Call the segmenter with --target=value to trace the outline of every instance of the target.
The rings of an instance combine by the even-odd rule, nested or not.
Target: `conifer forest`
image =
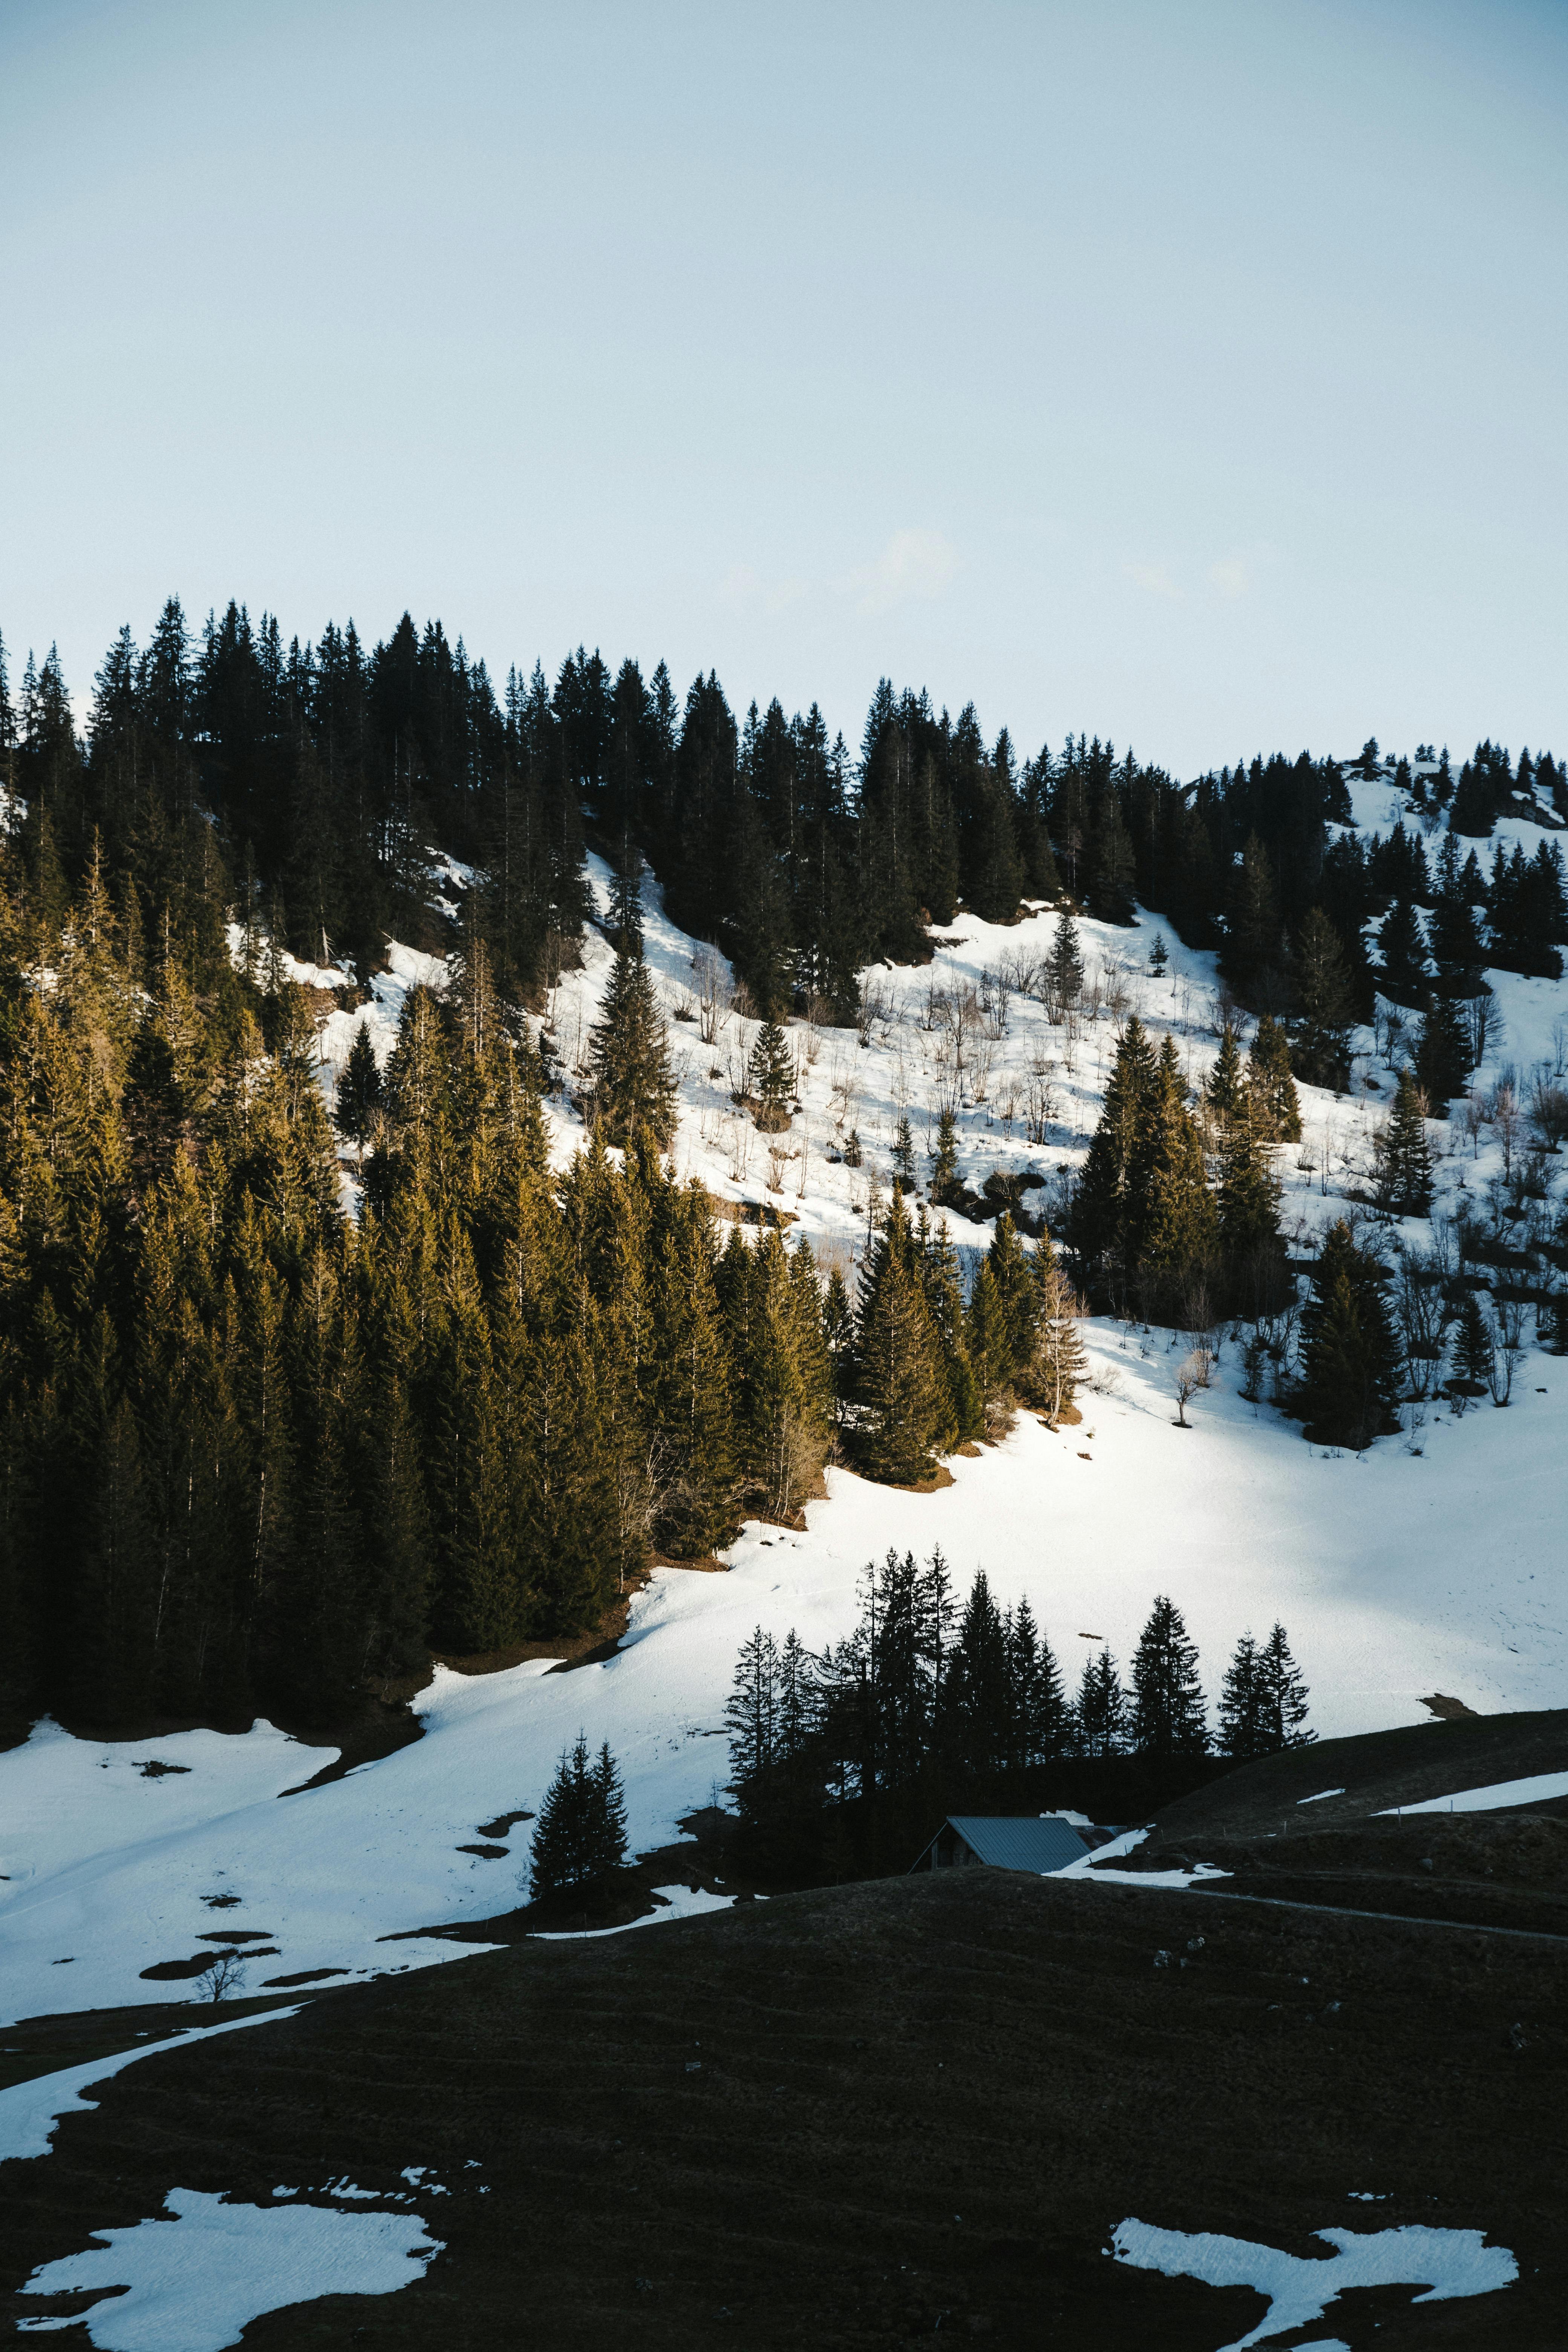
[[[679,695],[667,670],[578,651],[497,684],[437,621],[367,646],[351,622],[305,644],[234,603],[197,631],[171,600],[142,645],[121,632],[87,693],[47,655],[0,686],[0,1600],[11,1697],[103,1726],[142,1718],[330,1721],[365,1684],[394,1687],[435,1653],[471,1657],[591,1629],[653,1559],[710,1557],[748,1516],[791,1524],[831,1457],[896,1486],[929,1486],[943,1455],[994,1436],[1022,1406],[1061,1426],[1076,1415],[1086,1306],[1194,1335],[1188,1402],[1216,1327],[1234,1324],[1249,1369],[1321,1444],[1363,1447],[1395,1425],[1414,1356],[1441,1357],[1447,1323],[1415,1339],[1386,1260],[1342,1223],[1313,1265],[1299,1330],[1276,1149],[1301,1136],[1297,1085],[1344,1085],[1352,1026],[1403,1010],[1407,1045],[1377,1180],[1384,1204],[1420,1214],[1431,1193],[1425,1114],[1463,1094],[1485,1041],[1483,967],[1552,979],[1568,939],[1562,852],[1488,846],[1498,816],[1526,806],[1568,818],[1568,775],[1550,753],[1422,754],[1389,780],[1411,814],[1368,838],[1351,823],[1357,763],[1279,753],[1184,782],[1095,739],[1027,750],[883,682],[852,749],[812,709],[734,711],[711,671]],[[823,1264],[765,1208],[749,1223],[668,1157],[679,1107],[669,1029],[641,953],[650,892],[671,921],[721,957],[755,1038],[731,1093],[764,1141],[790,1129],[798,1024],[855,1037],[877,968],[921,966],[961,908],[999,925],[1042,907],[1061,919],[1028,984],[1063,1008],[1086,988],[1079,922],[1131,926],[1136,906],[1219,961],[1229,1004],[1215,1066],[1200,1089],[1131,1015],[1080,1174],[1032,1209],[1020,1189],[971,1190],[944,1106],[928,1154],[901,1122],[855,1265]],[[412,984],[383,1067],[363,1030],[334,1087],[319,1083],[319,1014],[363,1005],[393,938],[447,964],[448,984]],[[771,1787],[808,1738],[841,1776],[879,1773],[830,1659],[776,1754],[759,1732],[742,1788]],[[573,1068],[545,1008],[595,931],[615,953],[602,1020]],[[1097,1719],[1089,1684],[1070,1704],[1036,1657],[1025,1714],[984,1739],[1030,1753]],[[1479,1394],[1503,1343],[1472,1286],[1455,1326],[1457,1378]],[[1021,1656],[1034,1633],[978,1597],[974,1655]],[[933,1707],[948,1727],[978,1719],[968,1682]],[[551,1155],[552,1112],[581,1123],[573,1152]],[[962,1255],[942,1210],[984,1220]],[[615,877],[607,911],[588,886],[590,852]]]

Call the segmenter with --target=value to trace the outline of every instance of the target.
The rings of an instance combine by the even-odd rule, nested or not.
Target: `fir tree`
[[[1020,1600],[1006,1620],[1005,1635],[1010,1696],[1013,1767],[1023,1769],[1060,1758],[1068,1745],[1071,1724],[1058,1664],[1047,1641],[1039,1633],[1026,1597]]]
[[[678,1089],[669,1057],[668,1034],[648,971],[639,955],[617,953],[605,996],[603,1016],[591,1034],[591,1103],[595,1124],[606,1141],[626,1148],[643,1135],[662,1151],[674,1136],[678,1112]]]
[[[1208,1189],[1201,1139],[1185,1099],[1169,1034],[1163,1045],[1148,1115],[1147,1150],[1147,1204],[1138,1263],[1170,1273],[1205,1265],[1214,1258],[1218,1242],[1215,1201]]]
[[[1009,1341],[1007,1378],[1025,1370],[1033,1357],[1038,1305],[1037,1283],[1030,1258],[1026,1253],[1010,1213],[1005,1212],[998,1217],[986,1259],[995,1287]]]
[[[1321,907],[1313,906],[1306,914],[1295,940],[1291,973],[1296,1009],[1292,1025],[1292,1063],[1297,1073],[1310,1083],[1342,1091],[1348,1081],[1349,1034],[1354,1011],[1343,948],[1335,929]]]
[[[1249,1761],[1265,1751],[1261,1730],[1262,1697],[1258,1644],[1249,1632],[1242,1636],[1225,1676],[1219,1707],[1218,1751],[1236,1762]]]
[[[1327,1235],[1313,1276],[1313,1292],[1302,1316],[1302,1374],[1298,1401],[1308,1438],[1314,1443],[1362,1450],[1379,1434],[1396,1429],[1397,1347],[1385,1297],[1386,1276],[1377,1262],[1356,1246],[1342,1219]]]
[[[1100,1114],[1074,1200],[1071,1226],[1072,1248],[1091,1274],[1110,1277],[1128,1275],[1142,1259],[1149,1201],[1149,1170],[1152,1111],[1157,1084],[1155,1061],[1145,1033],[1134,1015],[1120,1038]]]
[[[1247,1090],[1236,1031],[1228,1022],[1223,1024],[1219,1055],[1204,1087],[1204,1098],[1215,1118],[1221,1128],[1240,1115],[1247,1103]]]
[[[626,1811],[616,1768],[606,1742],[596,1760],[590,1762],[585,1733],[581,1730],[571,1750],[563,1752],[555,1776],[541,1807],[531,1846],[530,1887],[534,1899],[587,1885],[604,1878],[624,1862],[626,1851]]]
[[[1084,970],[1077,926],[1070,911],[1058,916],[1051,952],[1047,964],[1047,992],[1057,1017],[1078,1003],[1083,990]]]
[[[754,1121],[763,1132],[782,1132],[789,1127],[795,1087],[793,1064],[784,1032],[776,1022],[769,1018],[760,1028],[748,1061],[748,1080],[758,1105]]]
[[[1258,1717],[1259,1752],[1268,1753],[1312,1743],[1317,1735],[1302,1728],[1308,1713],[1308,1690],[1290,1650],[1284,1627],[1276,1621],[1267,1643],[1257,1654],[1255,1674],[1258,1696]]]
[[[1302,1132],[1300,1107],[1290,1066],[1289,1047],[1283,1030],[1271,1015],[1262,1015],[1247,1057],[1247,1081],[1253,1097],[1259,1134],[1268,1140],[1299,1141]]]
[[[1384,1202],[1402,1215],[1425,1217],[1430,1211],[1433,1187],[1431,1159],[1426,1138],[1425,1109],[1409,1068],[1400,1070],[1391,1118],[1376,1141],[1380,1192]]]
[[[353,1147],[362,1164],[365,1147],[371,1139],[383,1099],[381,1076],[365,1024],[362,1019],[338,1087],[334,1118],[339,1133]]]
[[[1135,1751],[1159,1759],[1205,1753],[1207,1742],[1205,1704],[1197,1672],[1197,1652],[1187,1635],[1183,1616],[1167,1596],[1156,1598],[1134,1654],[1131,1670],[1132,1710],[1131,1741]]]
[[[952,1202],[959,1191],[958,1155],[955,1118],[951,1108],[944,1106],[939,1115],[937,1144],[931,1158],[930,1195],[932,1205],[945,1205]]]
[[[1079,1328],[1083,1307],[1059,1265],[1048,1235],[1044,1235],[1034,1256],[1037,1297],[1032,1381],[1033,1391],[1054,1423],[1073,1408],[1078,1387],[1085,1376],[1086,1361]]]
[[[1378,938],[1383,968],[1378,977],[1383,992],[1398,1004],[1420,1007],[1427,997],[1426,944],[1416,912],[1407,899],[1397,899],[1384,919]]]
[[[1085,1660],[1074,1712],[1075,1744],[1079,1753],[1089,1758],[1105,1758],[1122,1753],[1127,1747],[1126,1698],[1110,1650],[1104,1647],[1099,1654]]]
[[[1468,1034],[1457,1001],[1440,989],[1432,995],[1415,1049],[1415,1070],[1417,1083],[1429,1103],[1445,1106],[1464,1091],[1469,1076],[1471,1062]]]
[[[934,1467],[933,1450],[947,1431],[950,1412],[938,1336],[932,1322],[900,1194],[892,1194],[887,1223],[863,1280],[858,1353],[861,1417],[856,1449],[868,1475],[890,1484],[915,1485],[928,1480]]]
[[[1005,1625],[992,1595],[984,1570],[976,1573],[949,1664],[944,1697],[956,1760],[966,1773],[982,1781],[994,1778],[1006,1769],[1016,1740],[1013,1722],[1012,1679]]]
[[[1459,1397],[1476,1397],[1485,1392],[1493,1381],[1496,1359],[1495,1341],[1489,1319],[1476,1289],[1467,1289],[1462,1298],[1452,1344],[1454,1371],[1447,1387]]]
[[[909,1119],[902,1114],[899,1121],[892,1155],[894,1181],[899,1190],[907,1194],[916,1191],[914,1150]]]
[[[1267,1151],[1248,1116],[1233,1120],[1222,1140],[1217,1202],[1220,1246],[1233,1264],[1263,1256],[1279,1256],[1283,1251],[1279,1227],[1280,1187]]]

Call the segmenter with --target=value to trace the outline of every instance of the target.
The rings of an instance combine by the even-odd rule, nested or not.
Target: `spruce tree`
[[[952,1108],[944,1106],[939,1115],[937,1144],[931,1158],[930,1197],[934,1205],[946,1205],[953,1200],[959,1189],[958,1153],[955,1118]]]
[[[1208,1188],[1201,1139],[1187,1104],[1169,1034],[1163,1044],[1149,1113],[1147,1139],[1147,1203],[1138,1262],[1169,1274],[1207,1265],[1216,1255],[1217,1225],[1214,1198]]]
[[[748,1082],[758,1107],[755,1115],[755,1124],[762,1132],[782,1132],[789,1128],[795,1087],[794,1067],[784,1030],[771,1018],[761,1025],[748,1061]]]
[[[1280,1187],[1266,1150],[1249,1118],[1242,1117],[1232,1122],[1223,1139],[1220,1155],[1220,1174],[1217,1201],[1220,1246],[1232,1265],[1283,1254],[1279,1226]]]
[[[892,1194],[887,1221],[863,1279],[858,1349],[861,1413],[857,1434],[857,1455],[868,1475],[890,1484],[913,1485],[925,1482],[934,1470],[933,1449],[945,1434],[951,1411],[942,1368],[940,1344],[927,1302],[913,1241],[899,1193]]]
[[[1263,1752],[1260,1720],[1262,1704],[1258,1644],[1249,1632],[1242,1636],[1225,1676],[1219,1706],[1218,1752],[1236,1762],[1248,1761]]]
[[[1102,1648],[1099,1654],[1085,1660],[1073,1714],[1076,1749],[1086,1758],[1101,1759],[1123,1753],[1127,1746],[1126,1699],[1110,1649]]]
[[[1182,1615],[1168,1596],[1156,1597],[1134,1654],[1131,1669],[1132,1711],[1131,1731],[1133,1750],[1160,1759],[1205,1754],[1207,1744],[1205,1708],[1198,1676],[1196,1646],[1189,1640]]]
[[[965,1773],[981,1781],[993,1780],[1006,1769],[1016,1744],[1012,1703],[1013,1693],[1006,1629],[991,1592],[984,1570],[976,1573],[948,1665],[944,1696],[945,1711],[957,1762]]]
[[[1290,1650],[1284,1627],[1277,1620],[1267,1642],[1257,1654],[1256,1678],[1258,1695],[1258,1716],[1259,1752],[1267,1753],[1312,1743],[1317,1735],[1302,1728],[1308,1713],[1308,1690]]]
[[[899,1190],[907,1194],[916,1190],[914,1150],[908,1115],[901,1115],[899,1120],[892,1157],[894,1181]]]
[[[1100,1114],[1074,1199],[1070,1230],[1071,1246],[1091,1276],[1112,1279],[1128,1275],[1142,1259],[1148,1203],[1152,1117],[1158,1082],[1154,1056],[1142,1026],[1134,1015],[1120,1038]]]
[[[1059,1666],[1047,1641],[1040,1634],[1026,1598],[1021,1598],[1007,1618],[1005,1631],[1010,1691],[1014,1766],[1024,1769],[1060,1758],[1068,1744],[1071,1727],[1069,1709],[1063,1688]]]
[[[1490,1321],[1478,1291],[1467,1288],[1463,1296],[1452,1341],[1453,1374],[1447,1387],[1460,1397],[1478,1397],[1489,1388],[1495,1372],[1495,1341]]]
[[[606,1142],[625,1148],[644,1135],[661,1151],[673,1140],[678,1117],[678,1087],[670,1062],[667,1030],[648,970],[639,956],[617,952],[605,997],[602,1018],[591,1033],[591,1108],[595,1123]]]
[[[1047,965],[1047,991],[1057,1017],[1078,1003],[1083,991],[1084,971],[1077,925],[1070,912],[1064,912],[1057,918],[1055,939]]]
[[[1415,1070],[1418,1085],[1431,1105],[1445,1107],[1466,1089],[1471,1065],[1468,1034],[1457,1000],[1440,988],[1431,997],[1415,1049]]]
[[[1083,1307],[1060,1266],[1047,1234],[1037,1248],[1034,1260],[1038,1300],[1032,1375],[1033,1391],[1053,1424],[1074,1407],[1077,1389],[1085,1376],[1086,1361],[1079,1327]]]
[[[1007,1330],[1010,1354],[1009,1376],[1026,1368],[1034,1353],[1035,1329],[1038,1310],[1037,1280],[1031,1260],[1026,1253],[1011,1215],[1005,1212],[998,1217],[986,1262],[992,1273]]]
[[[1379,937],[1382,968],[1377,982],[1384,995],[1401,1005],[1421,1007],[1427,1001],[1426,944],[1417,915],[1408,899],[1397,898],[1382,923]]]
[[[1260,1135],[1272,1141],[1300,1141],[1302,1130],[1300,1105],[1291,1072],[1289,1048],[1284,1031],[1270,1015],[1262,1015],[1247,1057],[1247,1080],[1253,1096]]]
[[[563,1753],[554,1777],[542,1804],[531,1844],[530,1880],[533,1900],[586,1885],[602,1879],[624,1861],[626,1849],[626,1814],[616,1769],[606,1743],[591,1763],[585,1734],[581,1729],[572,1748]]]
[[[1296,1010],[1292,1023],[1292,1066],[1310,1084],[1342,1091],[1349,1076],[1349,1034],[1355,1013],[1343,946],[1330,919],[1319,905],[1310,908],[1296,935],[1290,972]]]
[[[1386,1276],[1374,1258],[1357,1248],[1343,1220],[1338,1221],[1326,1238],[1312,1279],[1312,1296],[1302,1315],[1302,1368],[1298,1402],[1310,1442],[1362,1450],[1379,1434],[1397,1429],[1398,1349],[1385,1297]]]
[[[365,1145],[370,1141],[383,1098],[381,1077],[365,1023],[361,1020],[338,1087],[334,1118],[338,1131],[354,1149],[362,1165]]]
[[[1386,1126],[1376,1140],[1380,1192],[1385,1203],[1402,1215],[1423,1217],[1430,1212],[1433,1186],[1431,1158],[1426,1138],[1425,1110],[1410,1069],[1405,1068],[1399,1072],[1394,1102]]]
[[[981,1391],[987,1429],[994,1432],[1005,1425],[1014,1369],[1012,1338],[1000,1291],[989,1263],[983,1260],[975,1273],[965,1318],[965,1352]]]
[[[1219,1055],[1204,1087],[1204,1098],[1215,1118],[1221,1128],[1241,1114],[1247,1100],[1247,1086],[1236,1031],[1227,1021],[1223,1026]]]

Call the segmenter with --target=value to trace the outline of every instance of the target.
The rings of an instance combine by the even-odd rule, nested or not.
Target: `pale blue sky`
[[[54,637],[79,689],[122,620],[142,638],[172,589],[197,614],[234,593],[305,636],[352,614],[368,636],[437,612],[497,673],[577,643],[719,673],[732,699],[819,700],[853,740],[883,672],[1037,742],[1096,730],[1186,772],[1257,750],[1500,738],[1568,751],[1564,421],[1568,376],[1568,6],[1512,0],[1072,0],[1072,5],[551,5],[5,0],[0,6],[1,625],[14,661]]]

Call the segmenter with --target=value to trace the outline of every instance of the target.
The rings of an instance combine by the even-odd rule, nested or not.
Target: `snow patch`
[[[1345,1794],[1345,1790],[1342,1787],[1321,1791],[1297,1801],[1298,1805],[1311,1804]]]
[[[586,1940],[731,1908],[738,1898],[717,1895],[699,1887],[671,1886],[653,1889],[664,1906],[617,1927],[590,1931],[541,1931],[536,1940]]]
[[[129,2288],[77,2315],[22,2318],[17,2332],[53,2332],[83,2325],[100,2352],[221,2352],[238,2342],[248,2322],[265,2314],[333,2294],[383,2294],[397,2291],[423,2277],[426,2264],[444,2248],[416,2215],[389,2212],[360,2214],[311,2206],[228,2205],[225,2197],[175,2187],[165,2197],[163,2218],[90,2233],[100,2244],[41,2266],[31,2274],[23,2294],[46,2296],[106,2288]]]
[[[1382,1809],[1376,1817],[1434,1812],[1470,1812],[1542,1802],[1568,1797],[1568,1771],[1560,1771],[1470,1789],[1402,1806]]]
[[[1322,2318],[1329,2305],[1348,2289],[1405,2284],[1426,2286],[1427,2292],[1412,2299],[1418,2303],[1481,2295],[1504,2289],[1519,2277],[1518,2263],[1508,2249],[1485,2244],[1486,2231],[1408,2225],[1364,2235],[1337,2228],[1311,2233],[1338,2251],[1329,2259],[1305,2259],[1255,2242],[1223,2235],[1163,2230],[1131,2218],[1118,2225],[1111,2239],[1117,2261],[1169,2276],[1189,2276],[1216,2286],[1248,2285],[1270,2300],[1265,2321],[1221,2351],[1235,2352]]]

